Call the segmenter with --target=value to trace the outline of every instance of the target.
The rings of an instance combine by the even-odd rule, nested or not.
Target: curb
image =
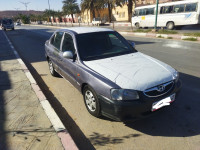
[[[184,40],[188,38],[192,38],[197,39],[197,42],[200,42],[200,37],[187,36],[183,36],[179,34],[162,34],[148,33],[143,33],[137,32],[133,33],[129,32],[119,32],[120,34],[129,35],[144,37],[148,37],[159,38],[169,39],[167,38],[171,39],[170,38],[178,40]]]
[[[3,30],[3,33],[7,40],[16,57],[16,58],[21,66],[22,69],[25,74],[29,80],[30,83],[36,95],[37,96],[40,103],[45,112],[45,113],[49,119],[53,126],[57,134],[57,135],[60,139],[63,146],[65,150],[78,150],[78,148],[73,140],[71,136],[65,127],[56,113],[52,107],[42,91],[35,80],[27,67],[15,49],[11,42]]]

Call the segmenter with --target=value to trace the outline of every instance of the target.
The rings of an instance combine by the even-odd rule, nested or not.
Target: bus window
[[[154,15],[154,8],[147,8],[146,11],[146,15]]]
[[[179,13],[184,12],[185,5],[175,5],[174,7],[174,11],[175,13]]]
[[[195,3],[191,4],[186,4],[185,12],[193,12],[197,10],[196,7],[197,9],[197,4]]]
[[[145,9],[140,9],[139,12],[139,16],[143,16],[146,15]]]
[[[161,7],[161,9],[160,13],[163,14],[169,13],[173,13],[173,6],[164,6],[166,7]]]
[[[135,10],[134,16],[138,16],[139,14],[139,10]]]

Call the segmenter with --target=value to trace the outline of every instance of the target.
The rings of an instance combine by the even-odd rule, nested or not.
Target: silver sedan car
[[[57,30],[45,44],[46,57],[49,65],[50,73],[54,76],[60,75],[66,79],[83,94],[84,101],[87,109],[90,114],[97,117],[103,115],[119,121],[144,117],[163,107],[170,105],[176,98],[181,85],[179,79],[179,73],[174,69],[168,65],[156,59],[137,51],[133,42],[129,42],[117,32],[110,29],[91,27],[75,27],[71,28]]]

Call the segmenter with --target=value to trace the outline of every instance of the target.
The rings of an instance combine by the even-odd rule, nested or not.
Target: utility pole
[[[157,22],[158,12],[158,8],[159,0],[156,0],[156,10],[155,23],[154,29],[156,30],[157,28]]]
[[[50,4],[49,0],[48,0],[49,12],[49,18],[51,22],[51,25],[53,25],[51,20],[50,9]]]
[[[26,12],[27,10],[28,4],[31,2],[19,2],[22,3],[26,8]]]

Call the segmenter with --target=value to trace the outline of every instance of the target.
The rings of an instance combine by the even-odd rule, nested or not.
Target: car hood
[[[84,64],[96,72],[100,74],[108,79],[112,81],[124,89],[132,89],[142,91],[155,86],[169,81],[174,80],[173,73],[174,75],[175,69],[164,63],[151,57],[146,55],[139,52],[138,52],[130,54],[124,55],[109,58],[90,61],[84,61]]]

